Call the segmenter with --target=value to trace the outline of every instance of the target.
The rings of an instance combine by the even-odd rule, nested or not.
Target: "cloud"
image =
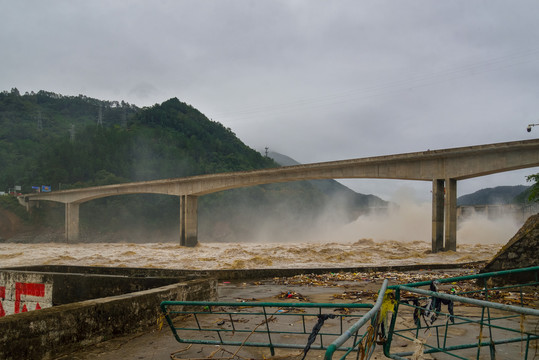
[[[525,133],[526,124],[537,121],[537,104],[539,65],[539,26],[536,15],[539,11],[539,3],[529,0],[516,2],[496,1],[466,1],[436,2],[417,0],[403,2],[385,1],[374,2],[303,0],[270,2],[239,0],[213,2],[164,0],[153,2],[139,0],[124,2],[51,0],[45,3],[37,1],[4,2],[0,16],[0,41],[3,47],[0,62],[0,91],[16,87],[23,92],[43,89],[69,95],[84,95],[109,100],[124,100],[139,106],[149,106],[175,96],[230,128],[249,146],[260,149],[266,146],[304,163],[362,157],[517,140],[537,137],[537,132]],[[524,176],[508,174],[498,185],[524,183]],[[355,188],[364,193],[374,188]]]
[[[152,94],[153,95],[158,92],[157,88],[151,84],[146,82],[140,82],[133,86],[129,92],[129,94],[133,95],[139,99],[144,100],[150,98]]]

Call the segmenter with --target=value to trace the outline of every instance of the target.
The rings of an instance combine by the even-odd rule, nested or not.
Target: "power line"
[[[97,125],[99,126],[103,126],[103,109],[101,104],[99,107],[98,114]]]

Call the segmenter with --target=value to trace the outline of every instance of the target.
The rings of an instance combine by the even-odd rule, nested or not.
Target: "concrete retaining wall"
[[[276,277],[286,277],[304,274],[322,274],[332,272],[378,272],[401,271],[412,271],[426,269],[449,269],[474,265],[484,265],[483,261],[478,262],[435,264],[425,264],[403,265],[381,266],[335,267],[331,268],[290,268],[236,269],[214,270],[194,270],[147,268],[88,267],[65,265],[50,265],[28,266],[5,268],[6,269],[25,271],[53,271],[69,273],[101,274],[137,277],[149,276],[154,277],[172,277],[191,278],[210,277],[222,280],[237,280],[260,279]]]
[[[0,270],[0,317],[59,305],[139,291],[179,282],[179,277],[128,277],[121,275],[113,275],[69,273],[29,271]]]
[[[40,309],[49,307],[53,305],[52,299],[53,287],[53,283],[51,279],[40,273],[30,272],[0,271],[0,318],[8,315]]]
[[[28,359],[51,359],[62,354],[66,354],[86,346],[98,343],[116,336],[139,331],[150,326],[155,326],[157,320],[160,316],[159,304],[166,300],[215,300],[217,296],[217,287],[216,280],[210,279],[196,279],[152,289],[126,294],[62,305],[0,318],[0,358],[5,360]]]

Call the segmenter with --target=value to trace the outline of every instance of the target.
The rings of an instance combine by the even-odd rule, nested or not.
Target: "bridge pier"
[[[445,216],[445,242],[444,251],[456,251],[456,235],[457,227],[456,218],[457,196],[457,183],[456,179],[446,179],[446,185],[445,204],[444,208]]]
[[[65,235],[66,241],[77,241],[79,237],[79,213],[80,203],[65,203]]]
[[[197,216],[198,206],[198,197],[189,195],[180,195],[180,246],[195,247],[198,243],[198,220]]]
[[[457,201],[457,183],[456,179],[433,179],[432,202],[432,252],[435,253],[441,251],[456,251],[456,233],[457,229],[456,224],[457,213],[456,209]]]
[[[444,246],[443,247],[444,216],[444,180],[438,179],[433,180],[432,199],[432,252],[435,253],[443,250]]]

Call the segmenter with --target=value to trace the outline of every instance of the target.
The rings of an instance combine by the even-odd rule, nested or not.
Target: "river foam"
[[[368,238],[350,242],[252,243],[202,243],[192,248],[181,246],[175,243],[78,243],[74,244],[58,243],[39,243],[35,244],[7,243],[0,244],[0,267],[32,265],[65,265],[189,269],[239,269],[348,267],[445,263],[457,263],[486,260],[490,259],[501,248],[500,244],[487,243],[481,244],[459,244],[456,252],[451,251],[432,254],[430,250],[431,243],[423,241],[375,241]]]

